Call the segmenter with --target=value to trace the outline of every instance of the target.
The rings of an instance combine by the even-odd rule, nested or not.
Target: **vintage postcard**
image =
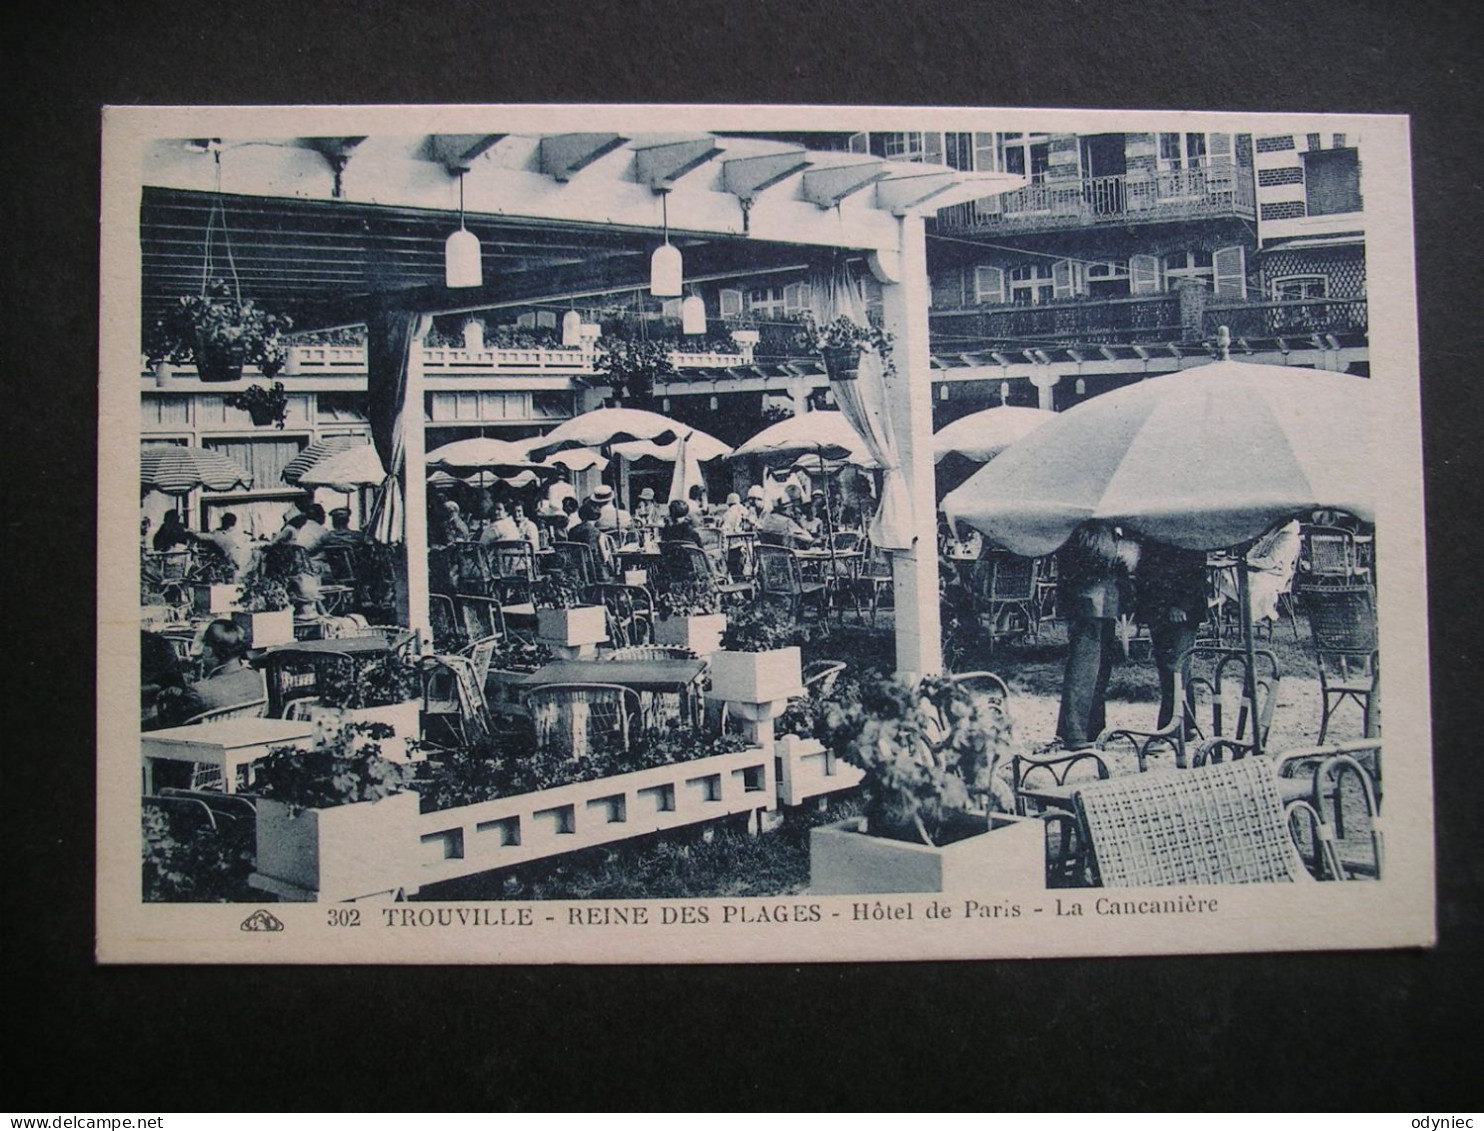
[[[602,963],[898,960],[1430,946],[1435,936],[1427,638],[1409,133],[1405,117],[845,106],[111,107],[104,118],[99,447],[98,956],[102,962]]]

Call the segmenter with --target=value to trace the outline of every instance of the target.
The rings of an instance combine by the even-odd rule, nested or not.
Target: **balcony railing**
[[[1368,332],[1368,303],[1366,299],[1311,299],[1307,300],[1207,306],[1203,316],[1203,335],[1213,335],[1219,326],[1227,326],[1234,338],[1304,337],[1317,334],[1348,335]]]
[[[1129,174],[1037,183],[1016,191],[944,209],[937,214],[939,229],[945,231],[1027,232],[1097,225],[1230,217],[1255,218],[1255,193],[1249,172],[1230,164],[1146,174]]]
[[[566,349],[550,347],[514,347],[473,350],[449,347],[425,347],[423,354],[424,374],[431,376],[486,375],[497,373],[590,375],[595,373],[598,351],[591,349]],[[364,346],[292,346],[282,375],[292,377],[335,376],[360,376],[366,373],[366,351]],[[721,368],[752,363],[753,345],[741,345],[736,353],[676,350],[671,352],[671,362],[678,368]]]
[[[1367,300],[1347,299],[1219,304],[1213,300],[1205,308],[1199,326],[1183,324],[1178,295],[1157,295],[1104,300],[1081,299],[1028,306],[1005,306],[963,311],[936,311],[929,314],[934,352],[985,349],[995,343],[1028,345],[1050,343],[1083,344],[1126,344],[1200,340],[1214,335],[1218,327],[1226,324],[1234,337],[1259,338],[1321,334],[1364,334],[1367,329]]]
[[[1083,299],[1038,305],[993,307],[979,310],[929,313],[933,350],[952,352],[957,348],[982,350],[987,342],[1032,343],[1055,341],[1092,344],[1125,344],[1140,341],[1161,341],[1181,339],[1183,333],[1178,295],[1155,296],[1104,300]]]

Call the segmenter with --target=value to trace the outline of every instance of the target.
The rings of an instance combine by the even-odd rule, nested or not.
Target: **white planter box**
[[[253,886],[292,901],[338,901],[399,891],[415,892],[412,856],[415,849],[419,799],[415,792],[402,792],[378,801],[292,813],[287,805],[272,800],[260,799],[257,808],[257,869],[250,881]]]
[[[863,774],[859,768],[839,759],[816,739],[790,735],[778,737],[774,745],[779,802],[788,806],[800,805],[810,798],[854,788],[860,784]]]
[[[708,656],[712,686],[710,697],[734,703],[760,704],[784,701],[804,694],[801,673],[801,653],[797,646],[762,652],[738,652],[718,650]]]
[[[756,330],[732,330],[731,335],[734,342],[740,346],[756,346],[760,341],[760,331]]]
[[[580,606],[566,609],[537,609],[538,637],[543,641],[570,647],[601,643],[607,640],[606,611],[603,606]]]
[[[247,634],[247,647],[259,649],[281,644],[290,644],[295,642],[293,610],[288,609],[268,612],[232,612],[232,620]]]
[[[193,601],[196,612],[212,614],[230,613],[237,610],[238,585],[233,584],[197,584],[193,590]]]
[[[725,615],[720,613],[695,616],[659,617],[654,624],[655,643],[686,647],[702,656],[707,656],[720,649],[720,638],[727,624]]]
[[[396,737],[378,740],[382,756],[391,761],[402,762],[414,760],[407,750],[407,743],[421,738],[421,699],[414,699],[399,703],[374,707],[346,709],[331,707],[315,707],[310,710],[310,720],[317,725],[324,724],[327,728],[337,731],[341,725],[353,723],[383,723],[393,728]]]
[[[1045,887],[1045,835],[1043,823],[1037,818],[993,814],[993,830],[937,848],[869,835],[859,831],[865,820],[857,817],[810,830],[810,894],[835,895],[1004,890]]]
[[[738,814],[776,809],[772,754],[758,747],[734,753],[707,757],[421,815],[418,819],[419,884],[428,884]]]

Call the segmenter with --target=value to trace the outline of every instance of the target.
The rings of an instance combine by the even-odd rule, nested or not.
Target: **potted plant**
[[[391,736],[391,727],[377,723],[348,724],[323,737],[312,749],[277,747],[257,767],[253,789],[257,794],[257,870],[249,883],[287,899],[333,901],[391,892],[407,887],[406,867],[417,846],[418,795],[406,788],[413,779],[413,769],[382,757],[380,743]]]
[[[195,363],[201,381],[222,382],[239,380],[245,364],[255,365],[267,379],[276,376],[287,359],[287,346],[284,337],[293,325],[288,317],[266,312],[250,300],[243,301],[238,290],[219,277],[208,282],[200,295],[184,296],[160,326],[154,347],[175,364]]]
[[[392,651],[371,664],[340,664],[322,674],[319,681],[319,696],[322,712],[337,725],[352,723],[381,723],[391,728],[395,738],[388,736],[384,756],[405,762],[420,735],[421,677],[418,665],[400,652]]]
[[[266,573],[260,566],[244,576],[239,586],[233,620],[246,635],[248,647],[260,649],[273,645],[292,643],[294,638],[293,604],[285,581]]]
[[[820,735],[828,736],[827,722],[832,712],[844,713],[860,703],[860,682],[842,673],[832,680],[816,681],[807,685],[805,695],[791,699],[774,724],[775,738],[774,747],[779,800],[784,806],[800,805],[809,799],[853,788],[861,783],[863,775],[860,769],[841,760],[835,750],[821,741]]]
[[[548,573],[533,586],[532,600],[536,610],[538,624],[537,638],[555,651],[564,649],[581,653],[584,649],[591,652],[596,644],[608,640],[605,606],[585,604],[578,587],[570,577],[561,573]]]
[[[835,754],[862,770],[866,815],[811,830],[811,891],[817,894],[941,891],[955,888],[1044,883],[1044,833],[1039,821],[994,811],[990,793],[993,774],[1010,747],[1010,723],[1002,707],[947,678],[933,677],[914,687],[894,676],[865,682],[859,701],[834,706],[820,727]]]
[[[594,362],[595,370],[606,377],[616,400],[646,401],[652,396],[656,382],[672,378],[677,374],[670,357],[671,343],[619,337],[605,337],[599,341],[598,355]]]
[[[288,403],[284,385],[276,381],[270,385],[254,383],[242,391],[228,394],[224,398],[227,406],[247,411],[255,426],[263,427],[273,423],[281,430],[285,425]]]
[[[796,335],[796,344],[806,352],[820,354],[831,380],[852,380],[857,376],[860,355],[864,349],[872,349],[880,355],[888,372],[892,372],[891,351],[893,337],[875,325],[862,326],[849,318],[841,316],[822,324],[806,314]]]
[[[523,677],[539,670],[554,659],[552,651],[545,643],[527,642],[511,634],[495,646],[491,656],[486,685],[486,695],[491,707],[518,707],[520,703],[519,688]]]
[[[686,647],[704,657],[718,650],[728,618],[721,612],[719,595],[712,584],[685,582],[672,585],[657,595],[656,602],[658,617],[654,625],[655,643]]]
[[[741,349],[745,352],[754,349],[759,344],[761,336],[758,321],[749,315],[739,315],[727,320],[727,324],[731,339]]]
[[[737,716],[755,721],[766,721],[789,699],[803,695],[800,646],[807,638],[807,630],[795,621],[776,603],[760,601],[739,603],[729,611],[720,640],[721,649],[710,655],[711,697],[729,702]]]

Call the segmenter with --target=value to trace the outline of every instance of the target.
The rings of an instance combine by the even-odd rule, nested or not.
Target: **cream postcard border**
[[[1434,861],[1418,354],[1408,120],[1398,116],[849,107],[512,105],[364,107],[114,107],[104,110],[101,226],[97,766],[97,956],[101,962],[314,963],[607,963],[901,960],[1401,947],[1435,942]],[[257,906],[141,903],[139,804],[137,544],[138,532],[140,242],[143,142],[157,137],[354,135],[372,132],[434,133],[763,130],[917,130],[926,129],[1109,131],[1197,129],[1243,132],[1321,131],[1362,134],[1371,373],[1385,407],[1371,437],[1381,484],[1377,505],[1380,633],[1386,656],[1386,877],[1379,883],[1234,886],[1160,890],[1160,897],[1189,894],[1220,901],[1215,914],[1112,916],[1093,913],[1098,892],[994,891],[973,894],[980,902],[1019,906],[1019,916],[977,920],[960,914],[965,895],[642,901],[649,921],[642,925],[582,925],[573,921],[606,902],[363,904],[359,930],[329,925],[326,904],[266,904],[285,926],[282,932],[243,931],[239,925]],[[426,926],[397,920],[396,910],[452,908],[530,908],[526,926]],[[817,904],[821,916],[814,922],[757,922],[760,910]],[[706,925],[663,924],[664,908],[703,903],[711,913]],[[913,919],[857,919],[854,904],[914,905]],[[1087,904],[1081,918],[1056,915],[1057,895]],[[953,918],[928,917],[934,902],[951,905]]]

